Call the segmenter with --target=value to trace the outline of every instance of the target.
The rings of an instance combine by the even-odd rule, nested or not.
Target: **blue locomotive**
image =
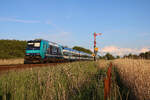
[[[86,53],[79,51],[69,48],[65,47],[53,42],[50,42],[46,40],[40,39],[41,40],[37,39],[39,40],[33,40],[27,41],[27,46],[25,54],[24,62],[25,64],[28,63],[34,63],[41,62],[39,63],[54,62],[70,61],[85,60],[93,60],[93,56],[87,53]]]

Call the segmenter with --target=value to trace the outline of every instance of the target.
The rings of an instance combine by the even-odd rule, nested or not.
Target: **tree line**
[[[133,54],[129,53],[131,54],[126,55],[125,54],[123,58],[127,58],[138,59],[150,59],[150,51],[147,52],[143,53],[138,54],[140,55]]]
[[[119,58],[121,57],[119,56],[116,57],[109,53],[107,53],[103,56],[99,56],[99,59],[112,60]]]
[[[26,41],[16,40],[0,40],[0,59],[4,59],[15,58],[23,58],[25,54],[25,50],[27,42]]]
[[[111,55],[113,54],[107,53],[105,53],[107,54],[103,56],[99,56],[99,59],[114,60],[113,59],[125,58],[134,59],[150,59],[150,51],[147,52],[138,54],[131,54],[131,53],[127,55],[122,56],[124,57],[116,56]]]
[[[90,50],[82,47],[76,46],[75,45],[72,49],[84,52],[90,54],[94,53]]]

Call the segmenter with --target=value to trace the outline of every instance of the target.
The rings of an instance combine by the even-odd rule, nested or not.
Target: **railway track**
[[[0,72],[4,72],[12,70],[18,70],[30,68],[40,67],[53,66],[60,64],[63,64],[61,63],[49,63],[45,64],[19,64],[5,65],[0,65]]]

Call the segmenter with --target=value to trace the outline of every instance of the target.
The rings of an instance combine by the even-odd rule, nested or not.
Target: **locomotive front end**
[[[27,44],[27,46],[25,54],[24,62],[25,64],[28,63],[33,63],[38,62],[42,59],[41,50],[41,40],[31,40],[33,41],[28,41]]]

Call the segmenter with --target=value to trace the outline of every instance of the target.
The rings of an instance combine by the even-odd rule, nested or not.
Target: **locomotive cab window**
[[[34,43],[34,47],[40,47],[40,43]]]
[[[40,50],[40,42],[36,42],[32,41],[33,42],[28,42],[27,45],[27,50]]]

